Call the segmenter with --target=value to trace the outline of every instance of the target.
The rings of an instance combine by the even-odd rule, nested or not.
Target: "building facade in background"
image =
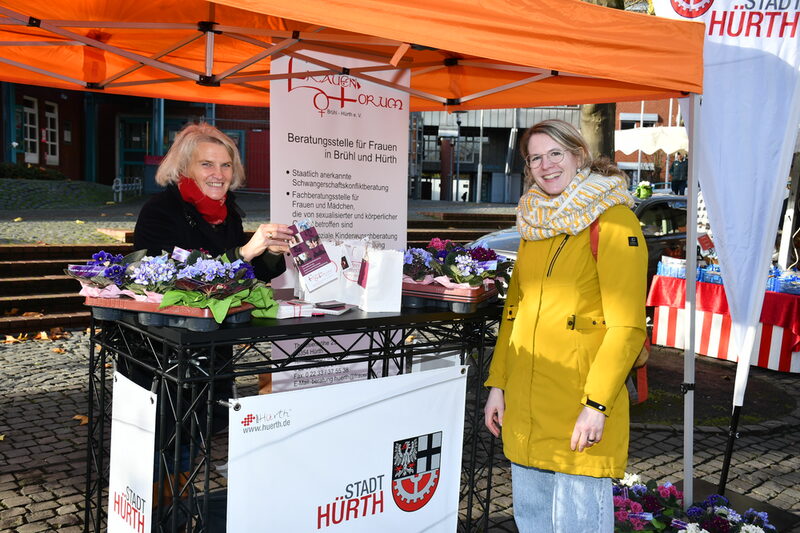
[[[213,124],[233,138],[240,150],[248,179],[246,189],[255,192],[270,191],[269,109],[265,108],[241,107],[132,97],[5,83],[0,83],[2,129],[2,161],[60,171],[67,178],[111,185],[115,178],[141,177],[147,194],[159,190],[153,179],[157,165],[181,128],[187,123],[205,121]],[[452,112],[412,112],[409,130],[409,197],[419,199],[482,202],[516,203],[522,191],[523,164],[518,148],[519,138],[526,128],[544,119],[558,118],[580,127],[580,106],[558,106],[541,108]],[[677,101],[654,101],[617,103],[617,128],[679,124]],[[616,161],[634,180],[663,181],[668,155],[625,155],[617,151]]]

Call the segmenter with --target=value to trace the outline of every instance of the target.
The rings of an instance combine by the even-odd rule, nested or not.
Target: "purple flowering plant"
[[[653,480],[643,484],[638,475],[626,474],[624,479],[615,481],[613,487],[615,533],[628,533],[634,531],[654,531],[664,533],[776,533],[776,529],[769,522],[767,513],[749,509],[742,515],[733,510],[728,499],[718,494],[712,495],[702,502],[695,504],[683,511],[683,494],[670,483],[657,484]]]
[[[272,291],[257,281],[251,264],[241,260],[230,261],[224,256],[214,258],[201,251],[189,252],[176,248],[171,256],[183,262],[176,264],[173,287],[165,293],[160,308],[172,305],[179,305],[210,309],[218,323],[223,321],[230,308],[240,306],[242,302],[250,303],[260,310],[265,311],[272,308],[276,305],[272,297]],[[254,316],[261,316],[258,312],[254,312]]]
[[[682,515],[682,494],[675,486],[668,482],[660,485],[653,481],[642,483],[638,476],[626,474],[625,478],[614,483],[613,488],[614,515],[615,521],[615,533],[625,533],[636,531],[677,532],[671,525],[673,520]]]
[[[91,259],[84,265],[70,265],[63,271],[69,276],[79,280],[83,284],[102,289],[111,285],[122,287],[126,282],[126,270],[128,265],[140,260],[144,255],[144,251],[137,251],[125,256],[106,252],[102,250],[92,255]]]
[[[431,267],[435,274],[447,276],[450,280],[456,283],[467,283],[472,286],[481,286],[485,279],[504,280],[506,287],[510,272],[511,262],[491,249],[480,247],[468,249],[449,240],[434,238],[429,243],[427,249],[432,256]],[[502,291],[504,283],[497,283],[498,289]]]
[[[428,275],[434,274],[431,264],[433,260],[433,256],[428,250],[420,248],[408,248],[404,254],[404,258],[403,273],[416,281],[420,281]]]

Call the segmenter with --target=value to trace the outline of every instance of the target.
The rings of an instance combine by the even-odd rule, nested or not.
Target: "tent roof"
[[[436,0],[307,0],[292,2],[281,0],[204,0],[116,2],[109,0],[0,0],[0,81],[181,100],[262,106],[269,105],[269,60],[282,54],[306,59],[308,50],[374,60],[373,71],[411,68],[411,106],[413,110],[471,109],[589,103],[662,98],[702,91],[703,24],[669,20],[595,6],[575,0]],[[318,63],[317,73],[341,74],[342,66]],[[351,69],[350,76],[375,81],[369,70]]]

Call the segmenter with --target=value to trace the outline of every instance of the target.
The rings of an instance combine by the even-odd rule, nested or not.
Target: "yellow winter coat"
[[[559,472],[597,477],[624,477],[629,439],[629,403],[624,381],[644,343],[647,250],[638,219],[628,207],[617,205],[600,215],[598,256],[596,262],[592,255],[588,228],[575,236],[561,235],[538,241],[521,241],[486,386],[504,389],[505,409],[502,431],[505,455],[513,462]],[[575,421],[588,398],[607,407],[603,439],[580,453],[569,449]]]

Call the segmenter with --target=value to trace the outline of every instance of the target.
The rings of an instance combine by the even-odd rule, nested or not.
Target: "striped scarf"
[[[586,168],[580,170],[562,193],[557,198],[552,198],[544,193],[535,183],[528,192],[521,197],[517,209],[517,227],[523,239],[532,241],[545,239],[561,234],[576,235],[589,226],[595,219],[612,206],[622,204],[632,208],[635,202],[627,189],[625,181],[621,176],[605,176],[592,173]]]

